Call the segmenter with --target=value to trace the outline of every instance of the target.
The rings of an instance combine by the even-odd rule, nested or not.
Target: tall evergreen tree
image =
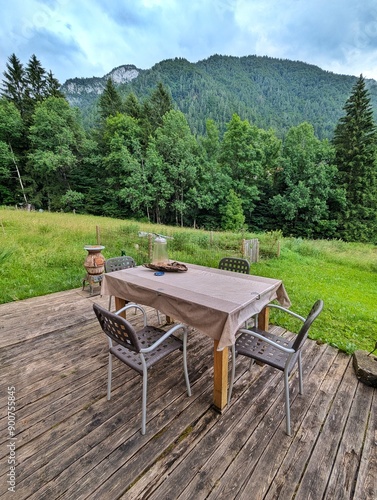
[[[344,108],[346,114],[339,121],[335,130],[333,142],[336,149],[336,162],[338,169],[338,185],[345,190],[346,202],[345,208],[339,212],[339,236],[348,241],[371,241],[377,237],[377,164],[376,160],[377,144],[377,133],[369,93],[366,88],[364,77],[360,75]]]
[[[25,94],[27,86],[26,74],[23,65],[14,53],[8,58],[6,65],[7,70],[3,72],[4,78],[2,84],[1,95],[8,100],[13,102],[16,107],[19,111],[22,118],[25,112]]]
[[[136,95],[132,92],[127,95],[127,96],[124,103],[124,113],[136,119],[140,119],[142,115],[142,107]]]
[[[38,102],[42,101],[45,95],[46,81],[46,72],[39,61],[34,54],[33,54],[29,60],[25,71],[27,82],[27,93],[29,98]]]
[[[64,95],[59,89],[60,85],[58,81],[51,72],[47,73],[35,55],[31,56],[25,68],[14,53],[8,59],[6,66],[7,70],[3,74],[5,78],[2,82],[2,86],[1,95],[14,104],[20,112],[22,118],[27,126],[29,126],[36,104],[52,96],[66,99]]]
[[[56,79],[51,71],[50,70],[47,74],[46,81],[46,97],[66,98],[64,94],[60,90],[60,84],[58,80],[59,79]]]
[[[173,109],[173,102],[170,94],[161,83],[159,83],[148,99],[144,102],[143,111],[143,127],[145,131],[146,140],[145,141],[147,144],[149,135],[153,135],[157,128],[162,126],[163,122],[163,118],[165,114]]]
[[[99,101],[99,107],[101,118],[104,120],[110,116],[114,116],[118,113],[122,113],[124,109],[122,99],[115,86],[111,78],[108,78],[105,89],[101,95]]]

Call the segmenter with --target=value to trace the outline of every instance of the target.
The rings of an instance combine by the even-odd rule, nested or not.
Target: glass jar
[[[157,236],[154,241],[152,264],[157,265],[164,265],[168,264],[169,261],[167,249],[167,240],[161,236]]]

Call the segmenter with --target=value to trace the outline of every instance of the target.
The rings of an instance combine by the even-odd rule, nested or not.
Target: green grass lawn
[[[98,236],[105,249],[102,254],[107,258],[120,255],[122,251],[134,257],[139,265],[148,261],[148,238],[139,237],[139,231],[151,231],[173,236],[174,240],[167,242],[171,259],[216,267],[221,257],[229,255],[240,255],[242,238],[249,239],[257,237],[260,241],[261,257],[259,262],[251,265],[252,274],[282,279],[292,303],[292,309],[305,316],[317,298],[323,299],[325,304],[324,310],[312,327],[311,336],[321,342],[326,342],[350,354],[357,349],[372,350],[377,340],[377,247],[373,245],[350,243],[339,241],[311,241],[294,238],[280,238],[281,253],[278,258],[275,252],[276,234],[216,233],[184,228],[158,226],[139,222],[73,214],[28,212],[3,208],[0,212],[0,233],[2,237],[2,247],[0,251],[0,304],[64,290],[80,287],[85,273],[83,263],[87,254],[83,247],[97,243]],[[271,322],[277,321],[293,331],[297,331],[298,324],[275,311],[271,313]]]

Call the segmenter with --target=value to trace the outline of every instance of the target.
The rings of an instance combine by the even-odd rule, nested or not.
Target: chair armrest
[[[170,336],[178,330],[183,328],[185,332],[186,330],[186,326],[182,324],[178,324],[173,327],[167,331],[164,335],[157,340],[157,341],[147,348],[143,348],[139,351],[142,353],[148,353],[152,351],[168,338]]]
[[[291,348],[287,348],[262,335],[258,333],[253,330],[244,329],[240,329],[239,332],[251,335],[262,340],[267,343],[286,353],[292,353],[296,352],[295,350]]]
[[[123,312],[128,309],[133,308],[139,309],[142,312],[144,321],[144,326],[148,325],[147,324],[147,315],[144,309],[144,308],[137,304],[132,303],[128,303],[128,304],[117,311],[114,313],[117,315],[121,314]]]
[[[270,303],[267,307],[275,308],[287,313],[292,316],[296,318],[301,320],[303,322],[307,321],[305,320],[307,319],[290,310],[279,305]]]

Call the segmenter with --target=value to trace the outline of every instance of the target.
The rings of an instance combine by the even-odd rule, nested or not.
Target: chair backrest
[[[127,348],[136,352],[139,352],[142,347],[135,331],[131,324],[124,318],[105,309],[95,302],[93,308],[102,329],[106,335],[119,344]]]
[[[250,274],[250,266],[249,262],[245,259],[232,257],[225,257],[220,260],[218,268],[220,269],[232,271],[241,273],[246,274]]]
[[[318,317],[322,310],[324,304],[322,300],[318,300],[312,307],[309,313],[294,342],[292,348],[296,351],[300,349],[305,341],[308,335],[309,330],[314,320]]]
[[[119,256],[121,257],[116,257],[110,258],[105,261],[105,272],[109,272],[116,271],[133,267],[136,267],[136,263],[134,259],[132,257],[128,256]]]

